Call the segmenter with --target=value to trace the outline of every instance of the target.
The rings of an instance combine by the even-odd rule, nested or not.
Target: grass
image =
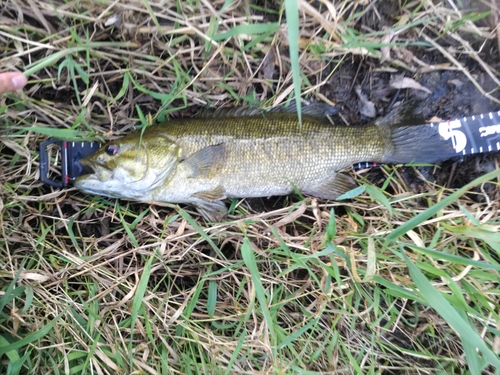
[[[24,91],[0,96],[0,233],[0,372],[7,374],[135,374],[497,374],[500,370],[500,236],[498,155],[492,158],[493,171],[469,178],[455,188],[425,179],[420,169],[384,166],[379,172],[350,172],[363,186],[344,200],[333,202],[298,196],[258,201],[232,200],[228,221],[208,226],[190,207],[150,206],[85,195],[73,189],[55,190],[38,181],[38,144],[51,136],[78,140],[114,139],[155,122],[193,116],[203,107],[278,105],[303,97],[342,104],[346,122],[358,122],[353,82],[362,82],[366,91],[384,74],[403,73],[417,80],[436,69],[455,75],[498,104],[499,70],[490,54],[498,54],[495,25],[488,24],[499,14],[496,8],[461,9],[458,2],[403,2],[389,14],[381,2],[312,2],[164,1],[161,6],[151,1],[35,1],[0,4],[5,22],[0,23],[0,71],[19,69],[30,78]],[[416,189],[407,179],[412,173],[420,178]],[[485,76],[493,82],[493,90],[483,85]]]

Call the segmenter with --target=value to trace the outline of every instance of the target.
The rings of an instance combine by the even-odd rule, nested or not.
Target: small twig
[[[473,50],[469,43],[461,38],[457,33],[449,33],[450,36],[454,39],[460,42],[464,48],[470,55],[473,58],[478,62],[489,76],[494,80],[496,84],[500,86],[500,82],[490,69],[486,63],[480,58],[478,52]]]
[[[485,97],[496,103],[500,104],[500,100],[497,99],[488,93],[485,92],[479,83],[475,80],[467,69],[459,62],[447,51],[424,33],[420,35],[422,35],[427,42],[433,45],[432,46],[438,50],[464,74]]]

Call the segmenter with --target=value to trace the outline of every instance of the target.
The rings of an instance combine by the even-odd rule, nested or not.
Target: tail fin
[[[385,155],[384,163],[435,163],[444,161],[458,155],[461,149],[456,149],[455,134],[451,128],[442,128],[440,124],[425,124],[424,120],[421,114],[423,103],[415,100],[411,100],[394,109],[385,116],[375,121],[375,124],[386,134],[390,135],[392,146],[392,150]]]
[[[385,163],[435,163],[443,161],[459,155],[454,147],[454,142],[453,135],[443,137],[439,126],[432,124],[427,124],[423,125],[398,126],[394,125],[381,125],[388,128],[388,134],[391,134],[392,143],[394,148],[392,153],[386,156]]]

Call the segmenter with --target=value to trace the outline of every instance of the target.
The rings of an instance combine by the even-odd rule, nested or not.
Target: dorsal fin
[[[269,109],[265,109],[246,107],[237,107],[213,109],[208,108],[201,111],[198,117],[209,118],[234,117],[255,116],[260,115],[264,115],[267,113],[296,113],[297,111],[295,100],[291,102]],[[323,102],[313,101],[302,104],[301,111],[302,115],[306,115],[317,119],[323,121],[329,116],[338,113],[337,108]]]
[[[301,108],[301,114],[323,119],[329,116],[334,115],[338,112],[337,108],[327,103],[312,100],[302,103]],[[276,107],[271,110],[271,112],[292,113],[296,113],[297,111],[296,101],[292,101]]]
[[[421,106],[421,102],[417,100],[410,100],[389,111],[386,115],[375,120],[375,124],[378,126],[384,126],[388,127],[399,126],[403,124],[407,126],[416,125],[420,125],[425,123],[420,106]]]

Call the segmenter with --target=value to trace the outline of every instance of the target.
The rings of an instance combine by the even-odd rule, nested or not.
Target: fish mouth
[[[77,161],[79,172],[79,176],[83,176],[95,174],[96,172],[95,168],[87,161],[83,160],[85,159],[81,159]]]
[[[81,182],[85,180],[102,180],[102,173],[100,173],[104,167],[93,162],[85,159],[81,159],[76,162],[78,170],[75,182]]]

